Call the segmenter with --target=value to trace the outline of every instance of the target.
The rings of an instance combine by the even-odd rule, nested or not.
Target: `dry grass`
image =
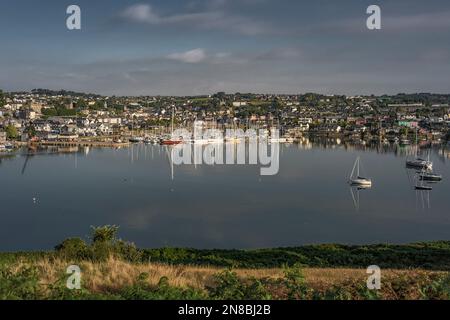
[[[123,287],[135,284],[139,275],[143,273],[148,273],[148,283],[155,286],[162,277],[167,277],[171,285],[179,287],[190,287],[201,289],[214,284],[214,275],[223,270],[222,268],[191,266],[175,266],[160,264],[132,264],[111,257],[105,262],[82,262],[78,264],[82,271],[83,287],[91,292],[99,293],[120,291]],[[309,287],[321,291],[332,286],[352,282],[365,283],[367,275],[364,269],[330,269],[304,268],[303,273]],[[32,263],[39,271],[42,284],[51,284],[62,278],[68,266],[74,263],[59,259],[43,259]],[[234,269],[238,276],[244,279],[251,278],[264,279],[262,278],[276,279],[283,278],[283,269]],[[436,272],[417,270],[382,270],[382,278],[391,279],[406,276],[410,279],[436,274]],[[21,261],[13,267],[15,271],[30,264],[27,261]]]

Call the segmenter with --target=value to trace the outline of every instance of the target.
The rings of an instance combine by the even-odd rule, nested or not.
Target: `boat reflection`
[[[371,189],[371,185],[361,185],[359,186],[350,186],[350,192],[352,197],[354,208],[355,206],[356,211],[359,211],[360,207],[360,193],[363,191]]]

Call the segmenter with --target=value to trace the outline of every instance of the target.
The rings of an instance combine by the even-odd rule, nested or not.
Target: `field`
[[[450,242],[421,243],[406,245],[383,245],[361,246],[324,245],[258,250],[203,250],[170,248],[154,249],[138,249],[133,244],[117,239],[117,226],[94,228],[91,242],[87,243],[81,239],[67,239],[57,246],[53,252],[5,253],[0,254],[0,299],[181,299],[312,299],[316,300],[379,299],[450,299]],[[374,264],[381,267],[381,290],[369,290],[366,284],[367,280],[366,267]],[[78,265],[81,270],[81,290],[69,290],[66,285],[70,275],[66,271],[69,265]]]

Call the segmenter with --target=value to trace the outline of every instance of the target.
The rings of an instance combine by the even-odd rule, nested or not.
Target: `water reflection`
[[[84,236],[91,225],[117,224],[121,226],[121,236],[143,247],[177,246],[207,248],[248,248],[290,246],[312,243],[338,242],[343,243],[405,242],[439,240],[449,240],[450,217],[448,195],[450,191],[448,156],[448,146],[428,145],[419,146],[419,153],[426,153],[429,149],[435,172],[443,175],[443,181],[433,185],[433,191],[416,191],[418,170],[405,169],[405,157],[416,153],[414,145],[379,144],[330,139],[305,138],[297,144],[282,144],[280,152],[280,172],[274,176],[261,176],[256,166],[200,165],[173,165],[173,149],[166,146],[137,144],[121,149],[75,148],[71,149],[41,148],[34,150],[23,149],[15,154],[0,155],[0,222],[0,250],[48,249],[69,236]],[[362,157],[364,165],[375,184],[370,190],[355,187],[351,188],[346,183],[353,163],[358,156]]]
[[[371,186],[350,186],[350,192],[352,197],[353,203],[354,206],[356,211],[359,211],[361,203],[360,202],[360,193],[365,191],[371,189]]]

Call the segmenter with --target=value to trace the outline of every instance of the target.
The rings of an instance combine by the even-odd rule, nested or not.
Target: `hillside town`
[[[159,143],[176,128],[189,128],[195,121],[207,128],[249,128],[268,129],[275,127],[281,130],[283,141],[295,142],[303,136],[315,136],[338,137],[344,139],[404,144],[413,144],[420,140],[446,143],[449,137],[450,119],[450,94],[432,94],[428,93],[366,96],[325,95],[310,93],[293,95],[226,93],[220,92],[209,96],[179,97],[155,96],[121,97],[42,89],[36,89],[29,92],[0,92],[0,151],[4,152],[25,144],[94,144],[111,146],[141,141]]]

